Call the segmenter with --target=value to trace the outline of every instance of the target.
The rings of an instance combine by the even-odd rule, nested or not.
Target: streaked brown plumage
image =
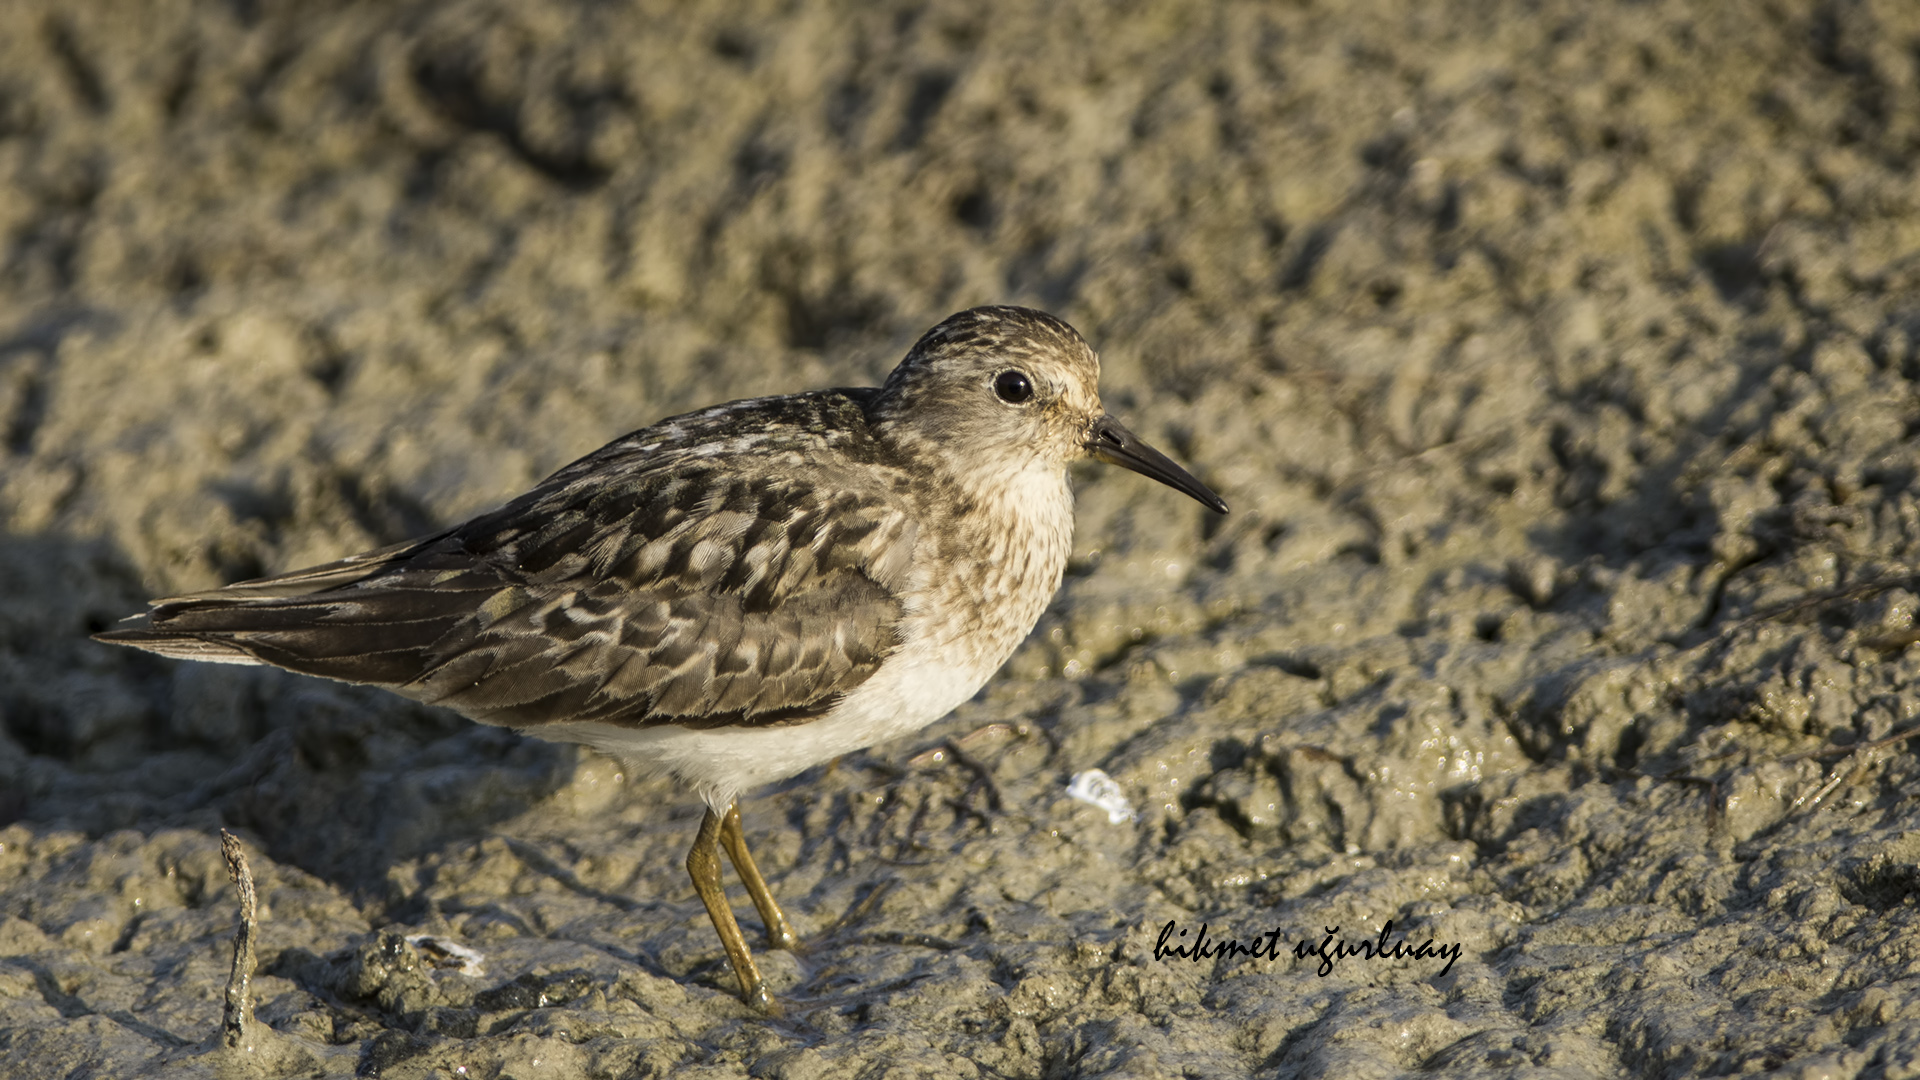
[[[1029,631],[1059,583],[1072,535],[1066,464],[1089,453],[1169,483],[1221,512],[1226,508],[1212,492],[1105,416],[1098,403],[1098,358],[1066,323],[1026,308],[979,308],[953,316],[926,334],[881,388],[822,391],[737,402],[670,419],[628,435],[571,464],[513,502],[435,535],[279,577],[164,600],[100,639],[186,659],[266,665],[371,685],[544,737],[587,742],[645,771],[670,773],[699,790],[710,808],[688,865],[750,1001],[768,999],[718,885],[716,845],[725,844],[778,945],[793,936],[747,854],[733,806],[741,791],[932,722],[977,690]]]
[[[680,417],[628,436],[567,467],[523,497],[435,536],[281,577],[158,601],[145,628],[109,631],[101,638],[194,659],[260,661],[308,674],[383,686],[489,723],[530,728],[557,719],[701,728],[803,722],[872,673],[889,651],[916,530],[890,493],[906,476],[885,466],[864,428],[863,390],[823,392],[741,403]],[[766,470],[746,475],[733,466],[743,458],[758,459]]]

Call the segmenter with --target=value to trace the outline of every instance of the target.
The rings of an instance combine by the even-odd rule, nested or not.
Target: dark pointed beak
[[[1138,438],[1111,416],[1101,416],[1090,428],[1085,446],[1093,456],[1105,462],[1120,466],[1161,482],[1186,494],[1218,513],[1228,513],[1227,504],[1216,494],[1180,466]]]

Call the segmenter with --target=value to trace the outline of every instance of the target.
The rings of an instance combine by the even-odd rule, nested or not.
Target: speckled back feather
[[[377,685],[490,722],[531,729],[555,720],[703,727],[782,724],[814,718],[871,675],[892,649],[917,527],[897,496],[899,476],[870,437],[864,410],[875,390],[842,390],[738,402],[671,419],[629,435],[568,466],[519,499],[434,537],[279,577],[158,601],[142,628],[111,631],[102,638],[196,659],[255,660],[314,675]]]

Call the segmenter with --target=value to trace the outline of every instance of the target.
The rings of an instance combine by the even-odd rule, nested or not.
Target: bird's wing
[[[630,725],[671,724],[699,727],[788,723],[814,718],[871,675],[894,647],[917,528],[886,479],[841,457],[803,453],[784,414],[759,417],[730,440],[687,423],[698,415],[631,435],[564,470],[516,501],[438,536],[277,578],[156,602],[144,625],[100,635],[105,639],[199,659],[253,660],[335,679],[378,684],[484,721],[531,729],[548,722],[591,720]],[[763,465],[791,458],[792,469],[740,468],[743,451]]]

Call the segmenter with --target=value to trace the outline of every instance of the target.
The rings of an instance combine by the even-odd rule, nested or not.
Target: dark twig
[[[921,947],[943,951],[953,951],[959,947],[956,943],[935,935],[893,931],[875,931],[859,936],[859,942],[871,944],[884,944]]]
[[[1716,638],[1768,621],[1787,619],[1840,602],[1856,602],[1868,599],[1901,586],[1913,584],[1917,578],[1913,572],[1883,575],[1854,585],[1810,594],[1758,611],[1716,635]]]
[[[257,900],[254,880],[239,838],[222,828],[221,848],[227,870],[238,891],[240,907],[240,925],[235,941],[233,964],[226,990],[223,1023],[223,1044],[231,1051],[246,1047],[254,1018],[251,997],[251,979],[256,965],[255,942],[257,930]]]
[[[955,762],[972,771],[985,791],[989,808],[996,813],[1004,813],[1004,805],[1000,790],[990,768],[983,762],[963,750],[959,743],[949,740],[945,746]]]
[[[971,819],[978,823],[983,830],[991,834],[993,830],[993,822],[990,816],[985,812],[977,809],[970,805],[962,799],[949,798],[944,801],[959,816]]]
[[[1920,735],[1920,725],[1912,725],[1875,740],[1864,743],[1847,746],[1829,747],[1817,750],[1787,755],[1777,759],[1782,763],[1791,763],[1802,759],[1840,757],[1877,750]]]
[[[923,799],[917,807],[909,822],[905,838],[895,849],[895,858],[902,858],[906,852],[918,849],[916,837],[922,825],[932,801]]]
[[[817,936],[822,939],[830,938],[865,919],[879,902],[897,883],[897,879],[890,878],[876,884],[865,896]]]
[[[1830,770],[1819,787],[1797,797],[1789,807],[1787,813],[1816,808],[1836,789],[1851,778],[1880,763],[1877,752],[1894,744],[1920,736],[1920,725],[1913,725],[1868,742],[1841,747],[1830,747],[1772,757],[1756,764],[1789,765],[1804,761],[1839,757],[1843,759]],[[1709,795],[1710,827],[1719,826],[1723,800],[1721,780],[1689,774],[1652,774],[1633,769],[1609,770],[1616,776],[1629,779],[1644,778],[1659,782],[1683,783],[1704,788]],[[1732,747],[1708,756],[1704,761],[1711,761],[1736,752]],[[1704,762],[1695,762],[1696,768]]]

